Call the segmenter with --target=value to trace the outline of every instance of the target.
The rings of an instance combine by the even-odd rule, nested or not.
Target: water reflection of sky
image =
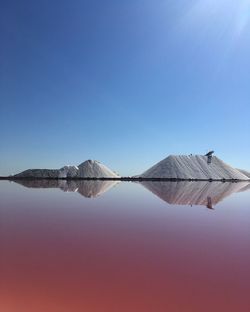
[[[225,197],[211,210],[202,205],[172,205],[161,199],[138,183],[119,183],[97,198],[87,198],[76,193],[67,193],[58,188],[41,189],[24,187],[14,183],[0,182],[0,235],[1,256],[0,265],[1,273],[0,310],[9,312],[36,311],[60,312],[69,311],[99,311],[103,312],[122,311],[142,312],[163,311],[248,311],[250,306],[249,294],[250,228],[250,192],[237,192]]]

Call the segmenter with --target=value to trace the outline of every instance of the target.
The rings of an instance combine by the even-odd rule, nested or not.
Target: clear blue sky
[[[0,176],[31,168],[57,168],[67,164],[78,164],[87,159],[97,159],[123,175],[130,175],[140,173],[169,154],[205,153],[209,149],[214,149],[218,157],[235,166],[250,170],[250,0],[134,0],[123,1],[45,0],[41,1],[27,0],[1,0],[0,5],[0,158]]]

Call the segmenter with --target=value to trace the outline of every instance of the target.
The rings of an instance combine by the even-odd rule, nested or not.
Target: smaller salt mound
[[[60,169],[59,170],[58,178],[70,178],[77,177],[79,172],[79,171],[78,167],[74,166],[65,166]]]
[[[91,160],[87,160],[79,165],[78,167],[79,171],[79,177],[82,178],[119,178],[119,176],[104,165],[97,161]]]
[[[250,172],[242,169],[236,169],[238,170],[245,175],[250,179]]]
[[[248,180],[248,177],[238,170],[225,163],[221,160],[215,156],[212,159],[211,163],[208,163],[208,159],[206,156],[198,155],[192,155],[188,156],[184,155],[171,155],[166,158],[155,165],[138,177],[149,178],[158,178],[181,179],[202,179],[206,180],[211,179],[217,180],[224,179],[229,179]]]
[[[30,169],[22,172],[18,174],[14,175],[14,177],[19,178],[35,178],[35,179],[39,178],[43,179],[50,178],[57,178],[61,179],[66,178],[64,179],[71,178],[119,178],[119,176],[104,165],[97,161],[89,160],[79,165],[79,167],[75,166],[65,166],[60,169]]]

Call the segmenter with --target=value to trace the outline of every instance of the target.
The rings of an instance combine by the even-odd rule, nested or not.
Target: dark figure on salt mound
[[[207,156],[208,157],[207,162],[209,164],[211,164],[212,160],[212,156],[214,152],[215,151],[210,151],[204,156]]]

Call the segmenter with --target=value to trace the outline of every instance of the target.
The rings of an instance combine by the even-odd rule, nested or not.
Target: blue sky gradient
[[[250,169],[250,0],[187,0],[123,1],[45,0],[40,2],[28,0],[2,0],[0,4],[0,36],[1,40],[0,55],[0,175],[6,175],[30,168],[58,168],[66,164],[78,164],[87,159],[97,159],[123,175],[130,175],[140,173],[169,154],[203,154],[209,149],[214,149],[217,156],[236,167]]]

